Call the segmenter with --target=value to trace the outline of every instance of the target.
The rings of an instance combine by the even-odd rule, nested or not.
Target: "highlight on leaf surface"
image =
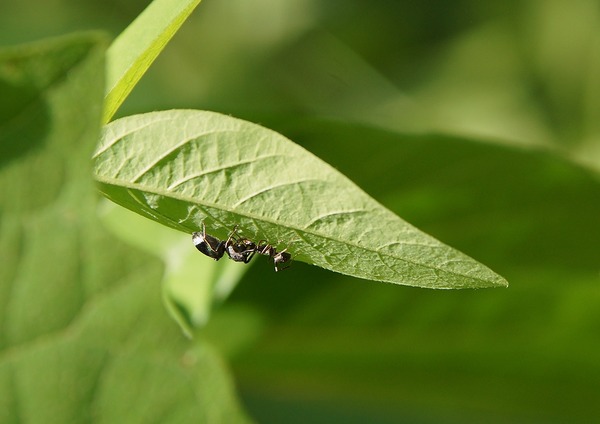
[[[149,218],[189,234],[199,230],[204,221],[210,234],[223,238],[236,224],[243,236],[255,241],[265,239],[282,249],[288,247],[294,259],[344,274],[366,279],[427,288],[482,288],[508,285],[505,280],[483,265],[415,228],[374,200],[342,174],[309,152],[277,133],[255,124],[212,112],[189,110],[174,110],[143,114],[120,119],[106,126],[94,156],[96,179],[103,194],[115,202]]]

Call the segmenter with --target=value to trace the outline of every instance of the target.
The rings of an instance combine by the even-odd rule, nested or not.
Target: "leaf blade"
[[[236,224],[245,236],[254,240],[265,239],[282,249],[288,247],[296,259],[347,275],[379,281],[429,288],[454,288],[507,286],[505,280],[474,260],[421,232],[375,201],[343,175],[301,147],[274,132],[256,125],[212,112],[184,110],[150,113],[121,119],[107,126],[95,156],[96,178],[103,193],[116,202],[173,228],[190,233],[198,230],[204,221],[221,238]]]
[[[106,40],[97,34],[83,33],[0,50],[0,87],[10,88],[0,98],[0,145],[4,153],[0,167],[0,255],[3,259],[0,274],[0,422],[115,422],[127,414],[130,423],[148,421],[148,417],[161,416],[161,422],[208,421],[234,423],[248,421],[236,400],[230,374],[213,348],[203,340],[190,341],[183,338],[162,310],[159,283],[164,268],[160,262],[129,248],[108,235],[97,218],[97,197],[90,174],[91,166],[89,158],[99,134],[102,110]]]
[[[105,99],[105,108],[103,116],[103,123],[109,121],[137,83],[179,28],[200,2],[200,0],[155,0],[117,37],[107,51],[107,75]]]

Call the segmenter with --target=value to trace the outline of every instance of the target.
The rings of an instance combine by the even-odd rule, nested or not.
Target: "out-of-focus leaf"
[[[359,26],[345,15],[332,14],[331,20],[324,27],[331,30],[324,37],[322,28],[297,39],[295,43],[287,45],[262,68],[253,69],[252,85],[241,82],[235,88],[240,98],[233,98],[228,110],[248,101],[247,110],[237,115],[265,122],[253,107],[256,97],[270,99],[271,109],[261,104],[265,116],[280,113],[282,103],[295,114],[305,113],[394,130],[402,134],[409,132],[435,132],[477,139],[485,143],[547,148],[564,157],[598,171],[600,167],[600,39],[599,31],[600,11],[594,1],[576,0],[572,3],[553,0],[520,3],[505,14],[498,13],[480,21],[474,20],[439,44],[422,46],[424,51],[411,57],[407,52],[416,49],[414,38],[424,34],[407,35],[412,47],[402,46],[407,41],[399,34],[382,45],[382,35],[389,31],[401,31],[391,27],[381,29],[379,36],[364,37],[364,22]],[[404,20],[411,12],[401,13],[387,5],[380,9],[399,14],[392,21]],[[367,59],[377,55],[390,67],[373,66],[374,62]],[[421,9],[432,18],[438,11]],[[261,75],[269,75],[268,81],[260,86]],[[227,93],[234,81],[228,82],[223,90]]]
[[[195,249],[190,249],[189,237],[131,212],[106,200],[101,208],[101,220],[117,237],[147,253],[160,258],[165,265],[165,274],[162,282],[164,299],[168,310],[187,335],[191,336],[196,328],[204,326],[208,322],[212,306],[221,303],[230,294],[249,267],[241,267],[231,261],[221,261],[217,262],[202,255]]]
[[[429,78],[412,92],[416,103],[420,104],[420,120],[426,120],[432,129],[458,135],[477,138],[489,143],[515,143],[525,146],[544,146],[567,158],[596,171],[600,171],[600,36],[599,28],[600,11],[594,1],[578,0],[568,3],[556,0],[521,3],[512,13],[474,28],[451,41],[438,57],[433,58]]]
[[[200,0],[154,0],[115,40],[107,51],[107,62],[106,95],[104,110],[103,122],[108,122],[149,67],[190,14],[200,2]]]
[[[596,360],[600,347],[596,333],[600,325],[598,257],[600,250],[600,186],[594,174],[546,152],[495,146],[476,141],[450,137],[402,135],[353,125],[306,123],[285,131],[343,171],[354,168],[356,154],[365,158],[364,171],[357,178],[360,184],[434,235],[440,236],[490,264],[509,277],[512,287],[507,291],[447,292],[394,289],[388,286],[364,285],[348,278],[324,279],[308,268],[284,282],[251,269],[248,278],[261,278],[261,287],[240,286],[232,301],[252,301],[276,317],[263,341],[234,362],[240,383],[254,397],[263,390],[265,402],[288,398],[300,410],[306,396],[353,399],[352,405],[395,412],[397,417],[413,414],[436,422],[525,421],[564,421],[585,423],[600,412],[594,397],[600,388],[600,369]]]
[[[430,288],[478,288],[507,285],[505,280],[477,262],[419,231],[379,204],[333,168],[277,133],[253,124],[215,113],[196,111],[168,111],[123,118],[107,126],[95,156],[96,176],[102,192],[113,201],[159,222],[188,233],[198,231],[203,221],[215,235],[224,238],[227,231],[238,224],[244,235],[256,241],[264,239],[292,252],[296,259],[345,274],[373,280]]]
[[[145,422],[156,419],[162,422],[209,421],[229,423],[246,421],[235,400],[229,376],[212,348],[201,340],[190,344],[166,316],[160,302],[160,281],[162,266],[159,262],[128,248],[105,233],[96,217],[96,194],[91,175],[90,156],[100,130],[103,89],[105,40],[98,35],[83,34],[0,51],[0,146],[2,150],[0,168],[0,258],[0,418],[0,422]]]

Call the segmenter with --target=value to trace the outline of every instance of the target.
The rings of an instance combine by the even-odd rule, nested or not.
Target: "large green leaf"
[[[56,423],[75,422],[183,422],[237,422],[246,421],[234,398],[230,377],[212,348],[201,340],[191,342],[184,338],[162,309],[159,283],[163,270],[162,263],[130,249],[107,234],[96,217],[97,194],[91,178],[90,157],[100,129],[103,89],[105,40],[101,37],[87,34],[13,48],[0,52],[0,143],[2,160],[0,164],[0,258],[0,422]]]
[[[120,34],[107,51],[107,66],[106,99],[103,120],[108,122],[153,62],[190,14],[200,2],[200,0],[154,0],[143,13]]]
[[[507,285],[504,280],[484,266],[416,229],[376,202],[344,176],[310,153],[278,134],[257,125],[215,113],[196,111],[168,111],[133,116],[116,121],[105,128],[100,145],[95,154],[96,177],[104,194],[114,201],[150,218],[187,233],[198,231],[203,221],[212,233],[222,238],[236,224],[246,237],[256,240],[265,239],[277,245],[279,249],[289,248],[295,259],[346,274],[373,280],[430,288],[475,288]]]

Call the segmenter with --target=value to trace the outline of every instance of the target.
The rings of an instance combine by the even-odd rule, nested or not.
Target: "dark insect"
[[[257,252],[262,255],[269,256],[273,259],[275,270],[277,272],[281,270],[285,270],[291,266],[291,261],[292,255],[287,251],[288,247],[280,252],[277,252],[274,246],[270,244],[268,244],[265,240],[261,240],[256,247]],[[282,264],[287,264],[287,266],[281,267]]]
[[[227,240],[222,241],[215,237],[207,234],[204,223],[202,225],[202,232],[196,232],[192,234],[192,239],[195,246],[200,252],[212,258],[217,261],[223,257],[225,253],[234,261],[248,264],[253,257],[257,252],[261,255],[268,256],[273,260],[276,272],[289,268],[292,256],[285,248],[282,252],[277,252],[276,248],[265,240],[262,240],[257,244],[250,240],[239,236],[237,232],[237,226],[235,226],[228,236]]]
[[[222,241],[213,236],[206,234],[205,224],[203,222],[202,227],[202,232],[196,232],[192,234],[192,239],[195,246],[202,253],[218,261],[226,253],[233,261],[248,263],[252,258],[256,252],[256,244],[247,239],[243,239],[238,236],[236,231],[237,225],[229,235],[227,241]]]
[[[240,238],[237,232],[237,225],[232,231],[225,243],[225,251],[231,259],[237,262],[249,263],[256,252],[256,244],[248,239]]]
[[[194,232],[192,235],[192,239],[195,246],[200,252],[212,258],[217,261],[222,258],[225,252],[226,243],[210,235],[206,234],[204,222],[202,225],[202,232]]]

